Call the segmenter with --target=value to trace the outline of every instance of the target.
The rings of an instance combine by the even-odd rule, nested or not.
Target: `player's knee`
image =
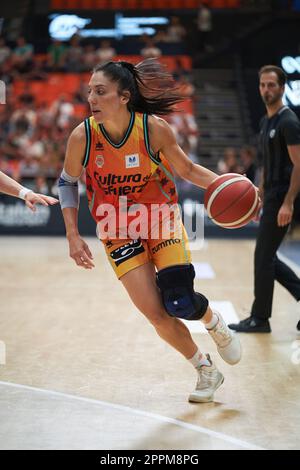
[[[168,316],[163,308],[160,309],[152,310],[145,312],[144,313],[147,318],[153,326],[157,329],[163,329],[168,321],[170,317]]]
[[[172,316],[189,320],[197,320],[203,317],[208,307],[208,299],[203,295],[194,291],[193,282],[194,284],[195,272],[192,264],[187,265],[176,265],[160,270],[157,274],[157,284],[161,292],[163,303],[168,314]]]

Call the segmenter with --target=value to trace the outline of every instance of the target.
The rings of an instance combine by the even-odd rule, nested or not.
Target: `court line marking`
[[[228,435],[203,427],[184,422],[175,418],[171,418],[158,414],[137,409],[131,407],[94,399],[69,394],[25,385],[8,382],[0,381],[0,385],[8,386],[15,388],[24,389],[29,391],[51,395],[59,397],[66,398],[114,409],[128,413],[133,413],[137,415],[163,422],[175,425],[201,434],[205,434],[209,436],[238,446],[250,450],[266,450],[263,448]]]
[[[216,275],[210,263],[206,262],[193,262],[193,265],[195,270],[196,278],[199,279],[215,279]]]

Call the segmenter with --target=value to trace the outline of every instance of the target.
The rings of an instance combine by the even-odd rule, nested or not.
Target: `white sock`
[[[205,328],[209,330],[214,328],[218,322],[219,320],[219,319],[218,315],[214,312],[213,313],[212,318],[210,322],[206,323],[204,323]]]
[[[189,359],[189,362],[196,368],[198,368],[204,365],[206,366],[210,366],[211,364],[209,360],[207,359],[206,355],[200,352],[199,349],[197,351],[192,358]]]

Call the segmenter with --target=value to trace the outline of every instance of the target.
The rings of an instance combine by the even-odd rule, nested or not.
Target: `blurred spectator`
[[[13,80],[14,70],[13,72],[12,64],[10,59],[4,61],[1,66],[1,80],[5,83],[7,87],[12,84]]]
[[[83,63],[83,70],[86,71],[91,72],[95,66],[97,62],[97,58],[95,46],[93,44],[89,44],[89,45],[84,46],[83,57],[82,59]]]
[[[256,149],[253,147],[249,146],[245,146],[241,148],[240,152],[240,156],[242,167],[242,173],[245,174],[254,184],[256,181],[257,170],[256,157]]]
[[[230,173],[242,173],[242,167],[239,165],[237,151],[235,148],[227,147],[224,151],[224,155],[222,159],[218,162],[217,168],[219,173],[221,174]]]
[[[182,71],[179,75],[177,79],[177,83],[180,88],[182,95],[186,97],[191,97],[194,95],[195,91],[195,87],[191,81],[191,77],[188,71]]]
[[[77,35],[73,35],[70,41],[70,45],[67,50],[65,56],[65,61],[66,71],[76,73],[81,71],[82,69],[82,64],[83,50],[80,44],[80,37]]]
[[[26,75],[26,79],[29,80],[47,80],[48,76],[48,74],[47,70],[50,70],[47,66],[47,62],[46,60],[35,58],[37,59],[33,60],[32,66],[30,71]]]
[[[22,74],[28,73],[31,69],[33,65],[33,54],[34,50],[32,45],[26,42],[25,38],[22,36],[17,39],[17,47],[13,50],[12,61],[15,69],[17,73]]]
[[[38,128],[35,133],[32,137],[26,149],[26,156],[29,158],[36,159],[37,161],[41,161],[46,153],[46,147],[43,138],[42,133],[42,129]]]
[[[180,94],[187,99],[177,105],[178,112],[175,112],[165,117],[175,133],[177,142],[182,148],[185,147],[187,153],[192,160],[196,160],[195,152],[198,145],[198,137],[199,133],[197,123],[194,115],[192,98],[195,92],[195,88],[191,81],[190,74],[182,68],[181,60],[180,62],[179,58],[176,62],[176,68],[173,73],[176,84],[180,90]]]
[[[19,97],[19,107],[13,113],[11,117],[12,129],[14,126],[14,124],[22,119],[28,123],[27,132],[29,136],[34,130],[36,124],[37,114],[34,108],[34,96],[29,93],[25,93]]]
[[[11,50],[10,49],[6,44],[5,39],[0,37],[0,66],[9,58],[11,54]]]
[[[48,194],[49,190],[47,182],[45,177],[43,176],[37,176],[35,180],[35,184],[34,191],[41,194]]]
[[[21,177],[26,178],[30,178],[35,177],[38,175],[40,167],[39,162],[40,161],[36,158],[27,156],[20,163],[20,173]]]
[[[87,107],[88,105],[87,99],[88,93],[88,85],[86,81],[82,79],[81,78],[79,86],[77,90],[74,94],[74,103],[79,104],[86,104]]]
[[[166,119],[172,128],[176,136],[176,140],[180,146],[187,145],[189,149],[189,153],[194,153],[196,149],[198,141],[198,127],[195,118],[192,114],[180,111],[172,114],[166,117]]]
[[[158,30],[153,39],[156,44],[162,43],[162,44],[166,42],[167,32],[164,30]]]
[[[11,131],[9,133],[5,140],[1,142],[1,170],[18,181],[20,180],[20,164],[26,157],[26,153],[27,149],[30,144],[30,139],[28,134],[28,130],[29,124],[27,120],[21,117],[19,120],[15,122],[14,129]]]
[[[47,67],[53,70],[64,70],[65,68],[65,64],[66,54],[68,49],[67,45],[58,40],[53,40],[51,45],[49,46],[47,54]]]
[[[70,124],[74,115],[74,108],[73,104],[69,101],[67,100],[65,95],[62,95],[52,104],[51,109],[52,114],[53,113],[55,122],[59,128],[63,129],[67,128]]]
[[[143,48],[142,48],[140,52],[142,56],[146,59],[147,58],[157,58],[161,56],[162,55],[162,51],[156,46],[154,41],[151,37],[147,36],[145,37],[144,38],[145,44]]]
[[[116,50],[111,46],[111,42],[108,40],[104,40],[102,41],[101,41],[99,49],[96,50],[96,59],[99,64],[107,62],[112,60],[116,54]]]
[[[54,118],[54,112],[48,106],[46,102],[41,102],[36,109],[37,117],[37,123],[38,121],[40,127],[44,129],[49,129],[52,127]]]
[[[210,38],[212,30],[212,14],[208,3],[200,1],[199,4],[197,16],[198,41],[199,48],[202,50],[210,50],[211,48],[210,42]]]
[[[10,126],[10,121],[12,110],[11,106],[9,104],[5,106],[0,106],[0,143],[4,141],[9,132]]]
[[[181,43],[186,35],[186,29],[182,26],[180,22],[180,18],[175,16],[171,16],[171,22],[167,29],[166,34],[164,38],[164,42],[173,43]]]

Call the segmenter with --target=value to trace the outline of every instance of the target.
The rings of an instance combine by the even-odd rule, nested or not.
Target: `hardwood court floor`
[[[187,395],[195,387],[196,375],[189,363],[160,339],[153,329],[131,303],[105,258],[102,246],[95,239],[86,239],[95,256],[96,268],[92,271],[81,270],[69,259],[66,240],[62,238],[2,237],[0,241],[1,262],[0,311],[0,347],[6,345],[6,364],[0,365],[0,449],[239,449],[251,448],[282,449],[300,449],[300,365],[292,357],[300,360],[299,345],[295,329],[299,316],[297,304],[282,287],[276,285],[271,335],[240,335],[243,347],[243,359],[238,365],[232,367],[222,361],[207,334],[193,334],[202,351],[210,352],[225,376],[225,382],[215,395],[215,402],[206,404],[188,404]],[[216,279],[196,280],[196,289],[206,294],[210,300],[230,300],[241,319],[247,316],[252,298],[253,241],[210,241],[203,249],[192,253],[194,262],[209,262],[216,274]]]

